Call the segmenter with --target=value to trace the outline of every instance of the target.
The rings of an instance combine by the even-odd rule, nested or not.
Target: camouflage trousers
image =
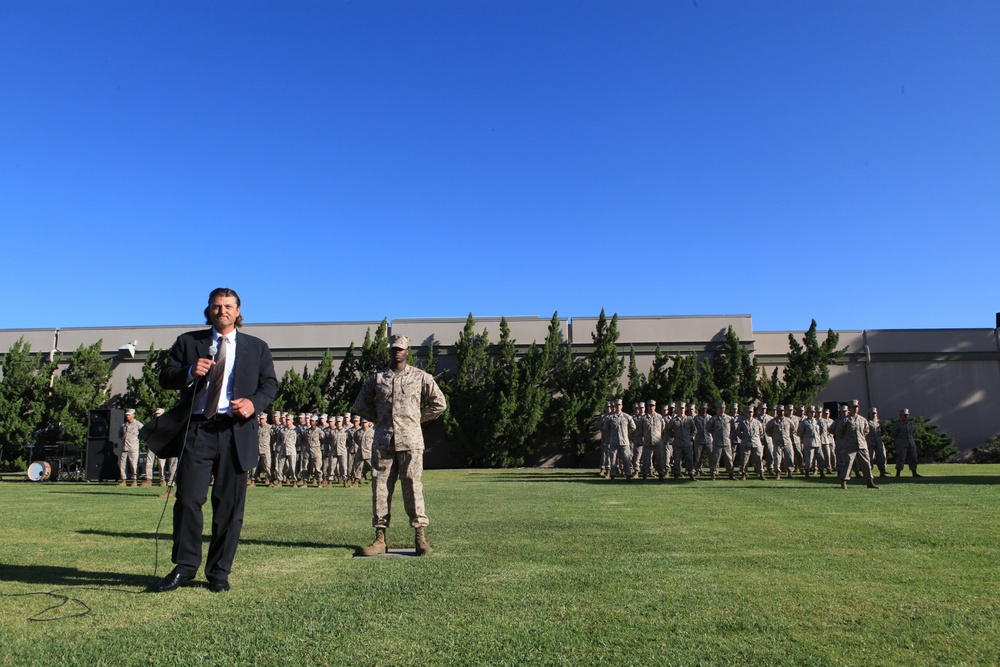
[[[641,475],[646,476],[651,475],[651,469],[655,470],[659,477],[663,477],[665,473],[664,461],[665,457],[665,446],[661,443],[654,446],[644,446],[641,464]]]
[[[705,453],[707,453],[710,462],[712,449],[711,443],[701,443],[695,442],[693,445],[693,466],[696,471],[700,471],[701,469]]]
[[[912,446],[905,442],[896,445],[895,464],[897,471],[902,471],[904,465],[908,465],[912,472],[916,472],[918,461],[918,454],[916,446]]]
[[[856,465],[858,469],[858,474],[866,479],[872,479],[872,471],[870,459],[867,448],[858,448],[858,450],[850,451],[842,449],[838,449],[837,453],[838,473],[838,480],[842,482],[847,481],[853,467]]]
[[[609,478],[614,479],[617,473],[617,467],[620,465],[625,478],[630,479],[632,475],[631,454],[630,445],[622,445],[617,447],[612,447],[612,458]]]
[[[372,470],[370,456],[365,457],[362,451],[361,453],[356,453],[353,463],[351,474],[352,480],[359,482],[364,478],[364,474],[366,471],[370,473]]]
[[[874,446],[869,448],[875,465],[884,475],[886,469],[886,452],[884,444],[881,440],[877,440]]]
[[[720,460],[724,458],[727,472],[733,474],[734,465],[732,447],[730,443],[726,442],[720,445],[713,444],[710,460],[710,472],[714,475],[717,471],[719,466]]]
[[[836,469],[836,457],[834,443],[824,443],[822,446],[822,450],[826,461],[826,465],[828,469]]]
[[[693,446],[687,445],[674,445],[673,450],[672,472],[675,477],[679,477],[681,473],[681,469],[683,466],[685,474],[692,475],[694,470],[693,451]]]
[[[135,480],[138,476],[137,466],[139,453],[137,448],[124,448],[119,457],[120,480],[124,480],[128,479],[126,473],[129,465],[131,466],[132,474],[132,479]]]
[[[272,465],[272,460],[270,448],[265,447],[263,448],[259,448],[257,465],[251,472],[251,478],[255,478],[258,472],[263,472],[264,476],[269,480],[273,480],[271,465]]]
[[[602,442],[601,447],[602,452],[601,459],[601,470],[606,471],[610,470],[612,459],[612,454],[610,445],[606,442]]]
[[[430,525],[426,514],[422,490],[423,450],[395,452],[388,447],[377,447],[373,449],[372,466],[373,520],[373,527],[387,529],[390,525],[392,497],[397,479],[401,481],[404,508],[409,518],[411,527],[425,527]]]
[[[773,460],[772,465],[772,472],[776,474],[780,473],[782,469],[782,458],[784,458],[784,470],[787,472],[792,471],[795,463],[795,455],[792,443],[786,443],[784,444],[775,444],[772,453]]]
[[[825,469],[826,463],[822,449],[819,445],[814,447],[806,447],[803,452],[804,456],[804,472],[811,472],[813,469],[814,463],[817,471],[821,471]]]
[[[296,465],[297,459],[297,452],[293,449],[287,452],[283,451],[279,451],[276,456],[274,467],[274,475],[276,479],[281,480],[285,478],[285,469],[287,465],[288,475],[292,481],[297,481]]]
[[[763,453],[764,449],[763,445],[746,445],[740,444],[738,450],[738,464],[740,473],[744,475],[746,474],[752,459],[753,465],[758,474],[763,474]]]

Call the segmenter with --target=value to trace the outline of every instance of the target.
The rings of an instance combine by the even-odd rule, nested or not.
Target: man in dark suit
[[[248,470],[257,463],[258,422],[254,415],[267,409],[277,394],[278,386],[270,350],[263,340],[236,331],[242,324],[239,296],[230,288],[217,288],[211,292],[205,314],[211,329],[188,332],[178,337],[170,352],[169,359],[160,376],[162,387],[182,391],[182,402],[191,412],[191,420],[177,470],[172,559],[176,568],[152,587],[155,592],[171,591],[194,578],[202,559],[203,507],[213,475],[212,500],[213,517],[211,539],[204,571],[212,592],[224,592],[230,589],[228,580],[242,527]]]

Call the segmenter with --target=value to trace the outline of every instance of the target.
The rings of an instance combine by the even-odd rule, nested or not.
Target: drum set
[[[85,477],[78,457],[61,457],[57,458],[50,458],[44,461],[34,461],[28,467],[26,472],[27,480],[34,482],[61,481],[84,481]]]

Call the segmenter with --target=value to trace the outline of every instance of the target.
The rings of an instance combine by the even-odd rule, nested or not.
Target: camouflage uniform
[[[712,448],[711,442],[711,433],[708,426],[712,416],[706,412],[695,415],[694,420],[697,431],[693,446],[693,467],[697,475],[700,474],[704,456],[707,452],[710,461]],[[702,405],[703,409],[707,408],[707,405]]]
[[[786,419],[791,423],[793,454],[794,452],[794,469],[797,471],[801,470],[803,457],[802,443],[800,438],[797,434],[801,417],[795,415],[795,409],[793,405],[786,406]]]
[[[333,461],[333,477],[330,481],[338,481],[346,485],[347,477],[348,438],[348,431],[342,427],[336,427],[330,432],[329,443],[330,451]],[[336,423],[340,425],[339,419]]]
[[[603,476],[609,474],[612,456],[607,436],[603,428],[603,421],[611,412],[611,406],[609,402],[606,406],[606,412],[598,415],[595,421],[595,427],[601,434],[601,459],[600,474]]]
[[[129,465],[131,465],[133,485],[137,483],[138,472],[137,467],[138,463],[139,445],[139,431],[144,425],[135,418],[131,423],[127,422],[122,425],[121,432],[123,443],[122,451],[119,457],[119,461],[120,479],[123,484],[127,477],[127,470]]]
[[[369,425],[368,429],[363,427],[356,430],[353,437],[355,445],[355,455],[352,473],[352,479],[356,484],[363,481],[365,472],[371,472],[372,468],[371,466],[372,444],[374,440],[374,431]]]
[[[835,425],[834,430],[837,448],[838,472],[838,478],[844,489],[856,458],[860,474],[868,480],[869,486],[873,486],[872,472],[867,445],[867,437],[869,430],[869,423],[867,419],[857,414],[841,417]]]
[[[665,427],[665,420],[661,414],[655,412],[655,405],[652,405],[644,416],[643,445],[643,456],[640,463],[642,477],[646,477],[650,474],[651,462],[659,478],[663,479],[665,475],[664,458],[663,434]]]
[[[641,411],[639,407],[640,404],[636,404],[633,416],[633,420],[636,428],[631,437],[632,447],[632,457],[631,462],[633,471],[638,471],[643,453],[645,438],[644,433],[645,425],[644,416],[645,418],[644,404]]]
[[[286,424],[279,433],[280,444],[279,449],[280,453],[278,462],[276,465],[277,474],[276,475],[280,480],[284,475],[284,467],[287,465],[288,472],[291,482],[298,482],[297,465],[297,455],[298,432],[295,426],[289,426]]]
[[[618,465],[621,465],[626,479],[631,479],[632,474],[631,461],[631,436],[635,429],[635,423],[631,416],[623,412],[614,412],[604,418],[602,425],[604,432],[607,436],[612,455],[610,471],[610,479],[615,479]]]
[[[895,458],[896,476],[899,477],[904,465],[908,464],[913,476],[917,477],[918,452],[915,438],[916,426],[915,422],[911,420],[905,422],[901,418],[893,424],[890,434],[895,442]]]
[[[411,527],[426,527],[429,523],[426,515],[422,490],[422,479],[424,441],[420,423],[440,417],[446,409],[445,397],[433,377],[424,371],[407,365],[399,371],[388,368],[368,376],[354,404],[355,411],[375,424],[372,455],[373,525],[376,529],[385,529],[389,527],[391,498],[397,479],[401,479],[404,505]]]
[[[253,480],[257,471],[262,471],[265,477],[269,482],[273,482],[273,476],[271,468],[272,460],[271,451],[272,431],[264,422],[258,430],[258,464],[248,477],[249,479]]]
[[[825,460],[823,456],[821,439],[822,428],[818,420],[814,417],[808,417],[799,421],[796,433],[802,443],[803,453],[803,472],[807,477],[811,474],[814,463],[821,476],[825,475]]]
[[[780,477],[782,460],[784,456],[786,471],[791,478],[794,465],[794,449],[793,422],[783,415],[783,411],[779,410],[778,415],[769,421],[765,428],[765,432],[772,440],[773,444],[772,457],[772,467],[776,478]]]
[[[712,436],[712,452],[710,460],[710,470],[713,480],[717,475],[717,471],[720,460],[724,456],[728,475],[732,478],[734,473],[734,465],[731,441],[733,422],[731,415],[725,414],[717,414],[712,416],[709,425],[709,431]]]
[[[832,430],[833,420],[826,417],[817,417],[817,421],[820,426],[820,435],[821,447],[825,461],[825,472],[828,472],[835,468],[835,458]]]
[[[673,439],[673,463],[672,470],[674,478],[680,478],[682,466],[689,477],[694,478],[693,457],[693,445],[697,435],[697,428],[693,416],[684,415],[682,405],[680,414],[676,415],[667,427],[667,431]]]
[[[736,434],[740,441],[738,452],[739,467],[741,476],[746,480],[748,467],[751,457],[759,478],[763,479],[763,445],[764,427],[760,420],[746,414],[738,420],[736,426]]]
[[[324,434],[317,424],[313,424],[305,433],[309,460],[307,465],[302,468],[308,470],[308,475],[316,480],[317,486],[323,483],[323,455],[322,451],[324,438]]]
[[[876,411],[874,410],[869,418],[869,432],[867,438],[867,443],[870,454],[873,457],[875,465],[879,469],[881,478],[886,476],[886,453],[882,433],[882,427]]]

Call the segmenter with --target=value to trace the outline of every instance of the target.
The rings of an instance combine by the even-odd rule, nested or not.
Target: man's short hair
[[[239,297],[235,290],[221,287],[213,290],[208,297],[208,306],[205,307],[204,313],[206,320],[206,324],[212,325],[210,314],[212,301],[217,297],[234,297],[237,307],[241,309],[241,302]],[[242,313],[236,318],[235,325],[238,328],[242,327],[243,322]]]

